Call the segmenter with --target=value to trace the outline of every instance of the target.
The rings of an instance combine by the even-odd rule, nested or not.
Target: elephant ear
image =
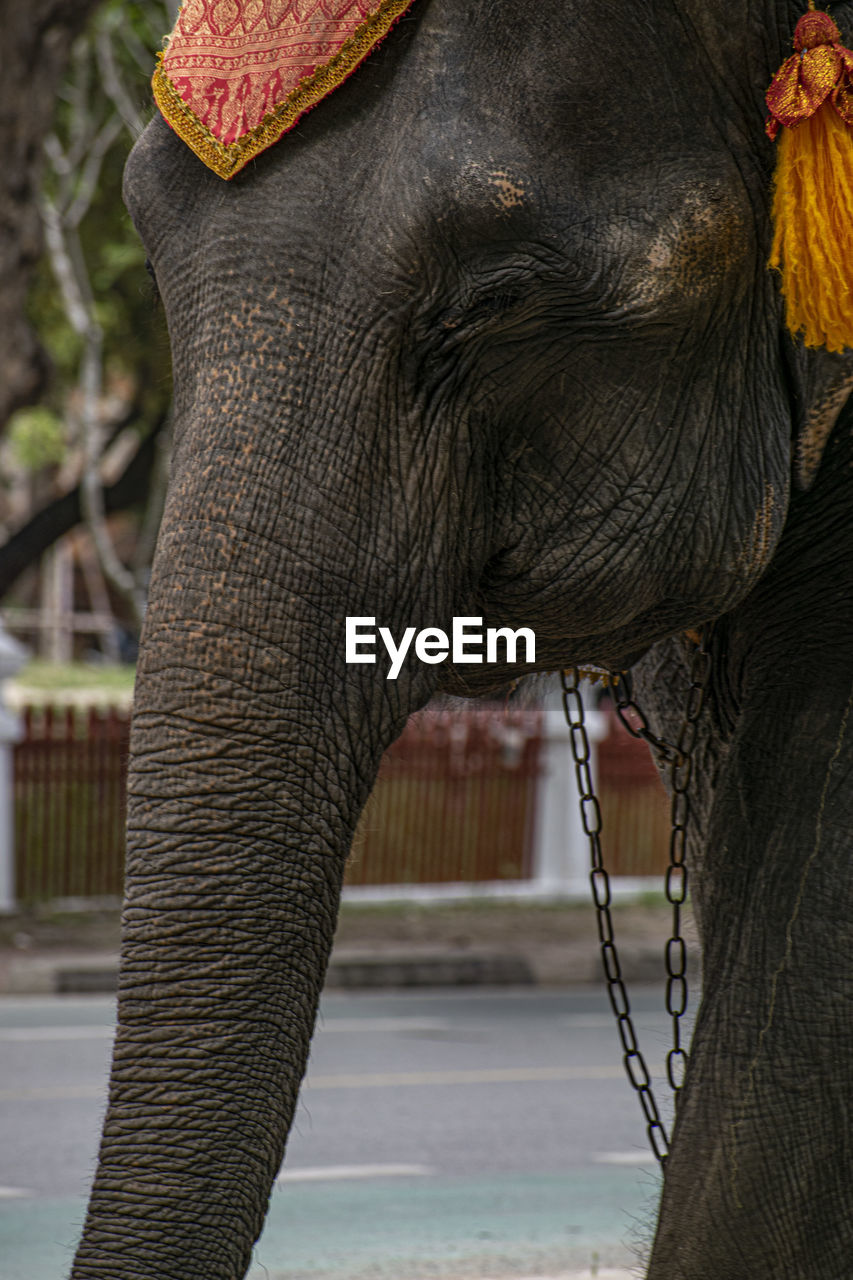
[[[841,412],[853,394],[853,351],[839,356],[822,350],[809,351],[799,347],[794,349],[794,362],[797,367],[795,381],[798,387],[793,475],[794,483],[802,490],[808,490],[814,481],[825,449]]]

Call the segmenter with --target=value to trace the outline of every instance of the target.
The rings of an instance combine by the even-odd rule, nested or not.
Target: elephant
[[[153,570],[135,693],[118,1029],[101,1151],[73,1280],[234,1280],[245,1273],[283,1155],[329,956],[348,847],[383,753],[412,713],[440,693],[480,698],[519,676],[577,665],[632,672],[635,694],[664,738],[677,734],[697,631],[706,637],[710,675],[693,758],[689,860],[703,955],[704,985],[646,1274],[654,1280],[842,1280],[853,1256],[853,874],[853,521],[853,362],[849,353],[811,349],[787,332],[777,276],[767,269],[774,145],[764,134],[764,91],[789,49],[801,7],[786,0],[601,0],[417,0],[354,76],[228,183],[209,169],[155,116],[128,159],[124,194],[154,271],[169,325],[175,376],[175,444],[170,487]],[[410,649],[391,680],[385,663],[345,662],[346,619],[372,618],[392,635],[452,626],[458,617],[536,633],[534,662],[429,662]],[[845,40],[853,34],[853,2],[832,8]]]

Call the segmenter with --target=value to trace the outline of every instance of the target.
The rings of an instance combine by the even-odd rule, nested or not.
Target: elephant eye
[[[527,297],[528,290],[519,288],[517,289],[504,289],[481,295],[466,305],[457,305],[447,311],[442,318],[441,327],[446,330],[456,330],[464,327],[466,330],[475,329],[500,319],[509,311]]]
[[[159,303],[161,296],[155,271],[151,260],[146,256],[144,264],[145,269],[149,276],[153,287],[154,300]]]
[[[520,300],[522,295],[518,292],[511,292],[505,291],[481,299],[476,305],[475,312],[477,316],[487,319],[494,315],[501,314]]]

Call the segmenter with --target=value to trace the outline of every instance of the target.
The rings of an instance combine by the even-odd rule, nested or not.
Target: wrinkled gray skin
[[[162,290],[174,347],[178,423],[173,479],[154,572],[137,693],[119,1032],[99,1170],[74,1276],[115,1280],[234,1280],[244,1274],[284,1149],[330,948],[347,848],[385,747],[436,690],[483,693],[517,671],[408,663],[395,683],[377,666],[344,665],[344,616],[372,615],[396,632],[470,614],[536,629],[540,670],[577,662],[637,667],[640,691],[661,728],[677,727],[690,644],[681,634],[715,619],[713,681],[699,755],[694,885],[705,951],[705,992],[649,1269],[652,1280],[842,1280],[853,1258],[853,926],[851,775],[853,415],[843,407],[851,362],[795,348],[783,331],[777,283],[765,269],[772,148],[763,135],[763,89],[787,52],[800,6],[779,0],[421,0],[358,74],[230,185],[214,176],[156,119],[133,151],[126,194]],[[849,40],[853,5],[833,9]]]

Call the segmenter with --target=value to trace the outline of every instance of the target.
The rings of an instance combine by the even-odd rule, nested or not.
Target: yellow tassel
[[[853,345],[853,59],[853,53],[841,44],[839,30],[828,14],[812,9],[798,22],[794,40],[795,53],[781,67],[767,93],[770,114],[766,128],[770,138],[779,138],[773,202],[774,233],[769,266],[781,271],[788,329],[795,334],[802,333],[805,345],[839,352]]]
[[[805,345],[837,352],[853,345],[853,135],[828,102],[813,115],[793,129],[784,128],[779,139],[773,208],[774,236],[769,265],[781,271],[787,324],[792,333],[803,333]]]

